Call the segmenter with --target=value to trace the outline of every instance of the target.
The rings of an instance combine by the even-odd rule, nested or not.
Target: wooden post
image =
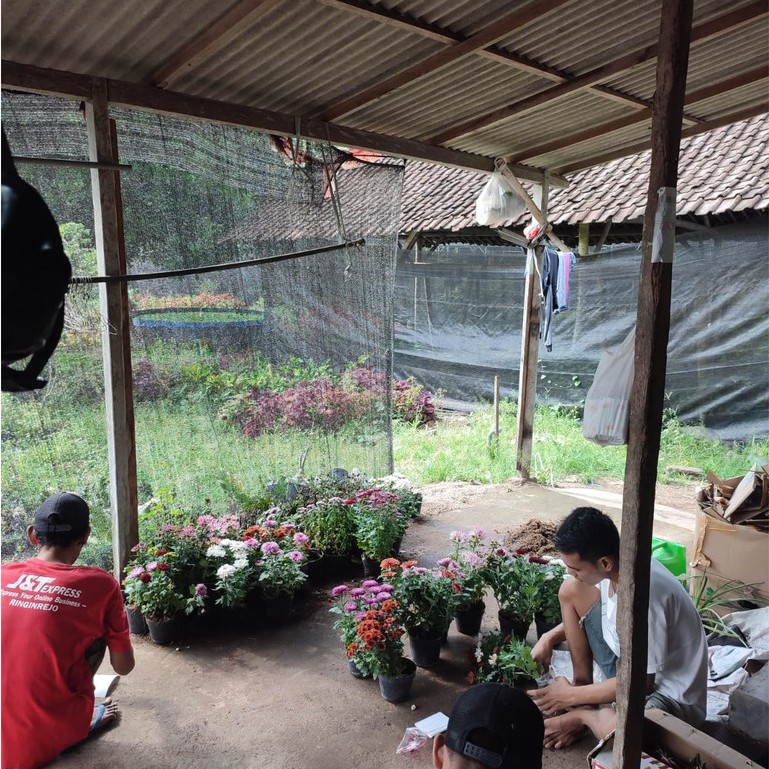
[[[115,576],[120,579],[130,556],[130,550],[138,541],[138,505],[129,321],[127,285],[122,283],[99,285],[99,293],[103,325],[102,342],[105,388],[110,495]],[[91,171],[94,210],[95,236],[99,273],[106,276],[126,274],[126,264],[120,179],[117,171],[99,169]],[[102,79],[94,79],[92,101],[86,104],[87,127],[90,159],[102,163],[118,163],[117,139],[115,125],[109,118],[107,82]]]
[[[494,413],[493,420],[493,430],[495,438],[499,436],[500,428],[499,420],[500,414],[500,377],[495,374],[494,381],[493,406]]]
[[[578,241],[578,255],[582,257],[587,256],[589,252],[589,223],[580,223],[578,227],[579,238]]]
[[[677,171],[690,40],[693,0],[670,0],[662,4],[652,131],[652,153],[647,205],[644,223],[635,348],[635,371],[631,399],[629,433],[623,501],[617,624],[622,652],[618,664],[618,729],[615,743],[614,766],[618,769],[638,768],[641,749],[646,678],[649,584],[652,527],[666,370],[666,355],[669,331]]]
[[[524,309],[519,370],[518,406],[516,424],[516,471],[520,477],[526,480],[530,479],[530,471],[532,454],[533,432],[540,325],[541,262],[541,250],[529,248],[527,252],[527,272],[524,293]],[[546,175],[539,206],[532,203],[544,221],[546,217],[548,198],[547,176]]]

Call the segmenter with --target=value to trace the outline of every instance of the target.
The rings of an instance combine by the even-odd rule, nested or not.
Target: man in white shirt
[[[534,658],[547,669],[555,646],[566,639],[573,663],[574,681],[559,677],[553,684],[530,693],[546,719],[544,745],[553,748],[566,747],[578,739],[587,726],[599,740],[605,737],[616,727],[616,713],[612,706],[616,699],[616,661],[620,652],[616,623],[616,593],[619,576],[619,534],[612,520],[596,508],[576,508],[563,522],[556,533],[555,544],[573,579],[566,578],[560,589],[562,623],[541,638],[532,651]],[[653,558],[650,573],[650,592],[648,621],[647,708],[660,708],[697,727],[705,718],[707,689],[707,645],[700,617],[681,583]],[[593,683],[593,664],[594,660],[604,673],[605,681]]]

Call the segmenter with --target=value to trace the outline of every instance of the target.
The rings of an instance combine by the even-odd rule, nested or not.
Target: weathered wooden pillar
[[[618,666],[618,726],[614,757],[614,769],[637,769],[640,759],[646,681],[649,581],[653,516],[665,381],[669,330],[677,171],[689,50],[693,0],[669,0],[662,4],[652,130],[652,153],[647,206],[645,215],[636,330],[635,373],[631,398],[629,433],[623,500],[618,599],[618,629],[622,651]]]
[[[519,371],[518,404],[516,424],[516,472],[523,479],[530,479],[533,442],[533,426],[536,396],[540,326],[541,261],[541,249],[528,248],[527,253],[527,269],[524,293],[524,304]],[[541,216],[546,220],[548,200],[548,192],[547,176],[545,176],[539,203],[534,206],[541,211]]]
[[[103,324],[102,341],[105,390],[111,514],[115,576],[119,579],[130,556],[130,548],[138,542],[138,514],[137,481],[127,285],[120,283],[100,284],[99,293]],[[120,179],[117,171],[98,169],[91,172],[98,271],[105,276],[126,274],[126,264]],[[92,100],[86,107],[89,153],[91,161],[118,163],[117,137],[114,121],[110,121],[107,85],[104,79],[94,79]]]
[[[578,255],[582,257],[589,255],[589,230],[590,228],[589,223],[580,223],[578,226]]]

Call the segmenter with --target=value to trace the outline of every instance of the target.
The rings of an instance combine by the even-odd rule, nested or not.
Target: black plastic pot
[[[498,615],[500,625],[500,629],[503,636],[509,635],[520,640],[525,640],[531,623],[530,621],[521,620],[511,612],[507,610],[499,610]]]
[[[457,629],[459,633],[470,636],[476,636],[480,631],[481,626],[486,607],[484,602],[482,601],[463,607],[458,607],[455,611],[455,617]]]

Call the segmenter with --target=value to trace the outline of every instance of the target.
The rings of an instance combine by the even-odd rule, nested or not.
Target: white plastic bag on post
[[[518,218],[526,209],[525,202],[514,190],[510,184],[499,170],[493,172],[489,180],[484,187],[476,201],[476,218],[479,225],[490,226],[509,220]]]
[[[601,445],[621,445],[627,443],[630,399],[634,373],[635,327],[633,328],[619,347],[602,353],[592,384],[586,396],[583,420],[583,436]]]

